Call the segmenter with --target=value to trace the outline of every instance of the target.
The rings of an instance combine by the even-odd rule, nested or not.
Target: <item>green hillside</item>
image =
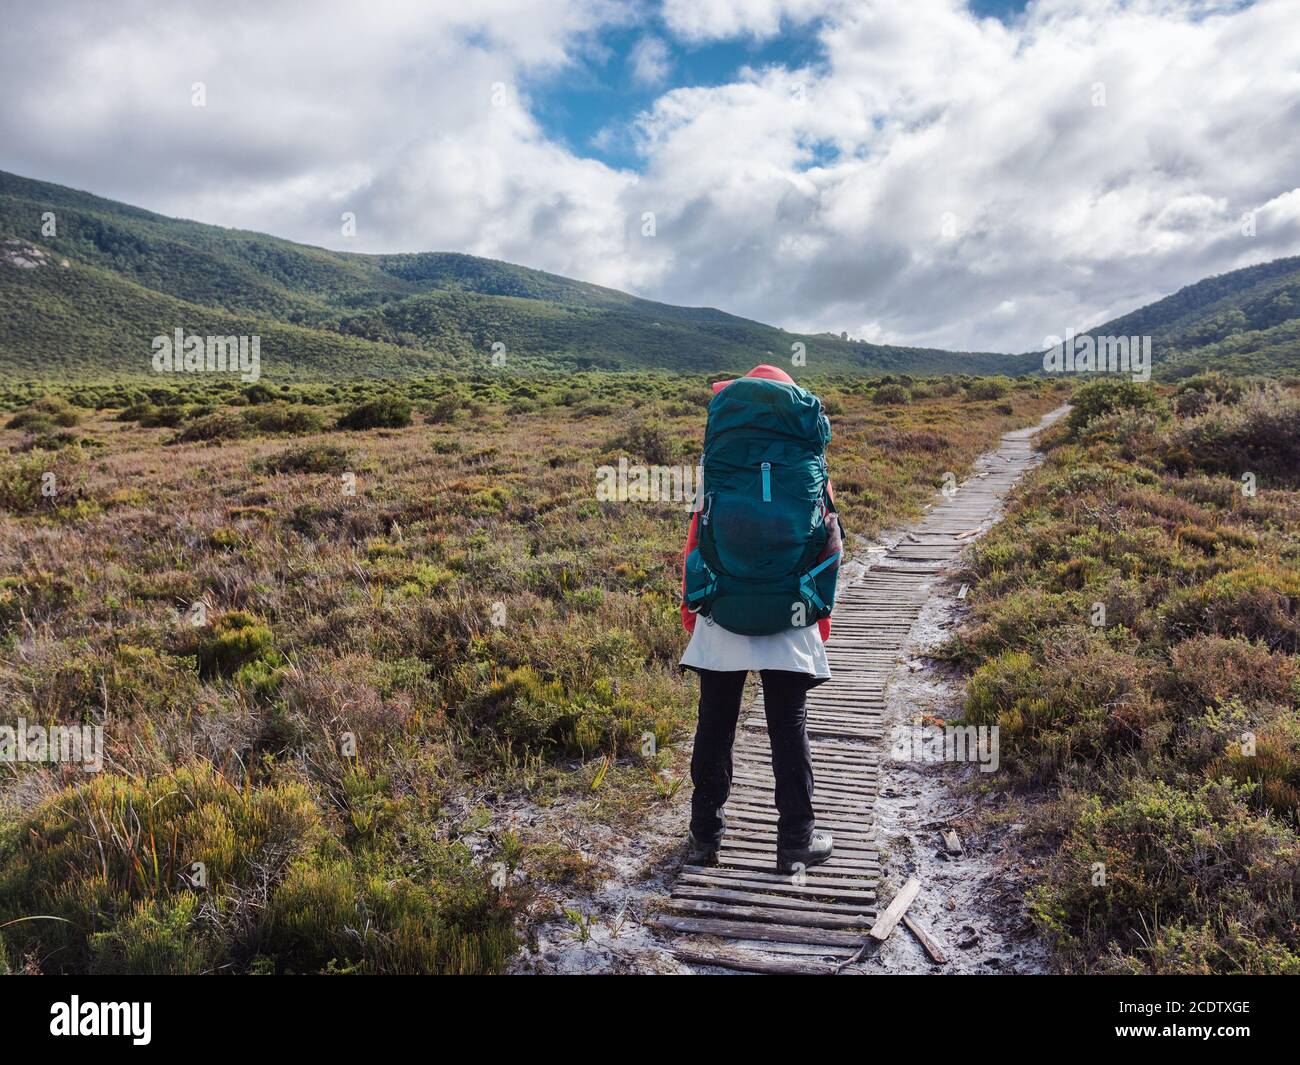
[[[1300,257],[1290,257],[1256,265],[1206,279],[1089,331],[1094,336],[1152,336],[1155,376],[1170,379],[1186,377],[1205,370],[1218,369],[1235,373],[1300,374]]]
[[[487,368],[495,344],[502,343],[511,369],[605,369],[736,370],[765,359],[788,362],[793,343],[804,342],[810,372],[1017,373],[1033,367],[1024,356],[960,353],[859,343],[822,335],[805,337],[713,309],[676,307],[512,264],[457,254],[365,255],[333,252],[259,234],[173,219],[67,188],[0,173],[0,369],[12,379],[133,376],[150,373],[151,339],[180,327],[188,333],[261,336],[262,376],[282,380],[350,376],[402,377],[442,370]],[[56,214],[57,235],[41,235],[43,213]]]

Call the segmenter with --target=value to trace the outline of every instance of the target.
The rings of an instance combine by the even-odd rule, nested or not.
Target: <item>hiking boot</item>
[[[778,870],[783,873],[793,872],[796,865],[801,865],[805,868],[817,865],[827,860],[833,852],[833,839],[831,833],[823,831],[814,831],[806,845],[802,847],[791,848],[777,847],[777,860]]]
[[[709,841],[700,841],[692,831],[688,836],[688,847],[686,859],[686,864],[696,866],[710,866],[716,864],[721,840]]]

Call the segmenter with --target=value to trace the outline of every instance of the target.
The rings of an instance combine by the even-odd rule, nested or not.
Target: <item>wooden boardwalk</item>
[[[997,450],[983,456],[976,473],[948,497],[941,497],[899,542],[838,596],[828,652],[833,678],[808,693],[808,727],[813,759],[818,826],[834,833],[835,853],[826,863],[794,876],[776,872],[773,780],[761,697],[745,711],[735,743],[733,789],[725,809],[728,825],[716,867],[684,866],[658,927],[673,936],[671,952],[683,962],[765,973],[831,973],[858,953],[876,913],[880,868],[872,817],[882,770],[885,689],[905,647],[909,633],[935,583],[990,520],[1013,483],[1036,459],[1031,436],[1064,410],[1051,412],[1039,425],[1004,435]]]

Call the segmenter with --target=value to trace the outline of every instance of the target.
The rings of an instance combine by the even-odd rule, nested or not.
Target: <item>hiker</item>
[[[733,748],[746,674],[758,670],[762,682],[778,813],[777,866],[782,873],[824,862],[833,852],[832,834],[817,830],[812,802],[814,785],[805,709],[806,691],[831,677],[824,642],[828,637],[842,542],[824,457],[831,430],[819,400],[778,368],[761,364],[739,379],[714,383],[704,442],[702,485],[684,551],[682,620],[691,637],[680,664],[700,675],[700,702],[691,771],[694,788],[687,863],[706,866],[715,862],[726,824],[722,809],[730,794]]]

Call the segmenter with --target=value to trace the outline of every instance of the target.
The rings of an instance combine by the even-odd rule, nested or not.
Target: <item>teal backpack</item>
[[[827,517],[835,510],[829,494],[825,449],[831,438],[830,424],[817,397],[797,385],[749,377],[737,379],[718,392],[709,407],[703,454],[703,477],[697,543],[685,561],[684,599],[689,610],[712,619],[727,630],[744,635],[767,635],[810,624],[830,615],[834,600],[840,553],[818,562],[828,540]]]

